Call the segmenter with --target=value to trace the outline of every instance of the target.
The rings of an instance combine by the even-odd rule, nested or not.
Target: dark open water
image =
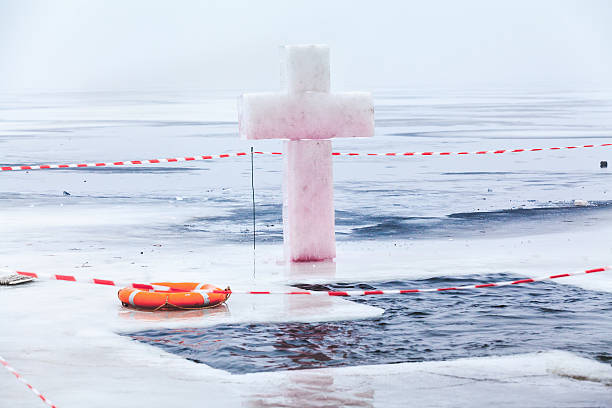
[[[371,296],[349,299],[356,302],[383,308],[386,312],[378,319],[321,323],[232,324],[206,328],[151,330],[127,334],[136,340],[151,344],[194,361],[235,373],[392,363],[451,359],[523,353],[555,349],[571,351],[612,365],[612,297],[611,293],[588,291],[571,286],[540,282],[526,285],[469,291],[387,296]],[[321,290],[358,288],[373,289],[453,286],[483,283],[518,278],[505,274],[497,274],[484,277],[438,278],[414,281],[391,281],[362,284],[337,284],[325,286],[297,285],[302,288]]]

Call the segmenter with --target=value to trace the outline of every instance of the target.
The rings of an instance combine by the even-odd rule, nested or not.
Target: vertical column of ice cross
[[[332,150],[331,140],[289,140],[284,142],[285,167],[283,193],[283,231],[286,257],[293,261],[314,261],[332,259],[336,257],[335,242],[335,219],[334,221]]]
[[[242,95],[239,102],[239,125],[241,137],[248,139],[288,139],[285,146],[284,203],[283,207],[284,237],[287,258],[293,261],[313,261],[334,259],[335,253],[332,160],[331,155],[331,139],[337,137],[368,137],[374,134],[374,114],[371,94],[360,92],[330,94],[329,47],[320,45],[283,46],[282,71],[281,78],[285,89],[283,93],[259,93]]]
[[[314,261],[336,258],[335,239],[335,220],[333,200],[333,169],[331,140],[304,140],[288,140],[284,142],[285,181],[283,187],[283,220],[285,255],[292,261]],[[325,46],[287,46],[281,48],[281,83],[289,95],[299,95],[307,92],[330,93],[330,71],[329,48]]]

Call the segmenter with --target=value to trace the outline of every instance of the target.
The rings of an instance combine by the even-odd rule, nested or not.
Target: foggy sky
[[[289,1],[212,1],[92,0],[38,1],[0,0],[0,90],[105,90],[192,89],[275,90],[279,88],[279,44],[323,43],[331,46],[332,88],[340,90],[363,90],[404,87],[472,88],[517,86],[526,88],[543,85],[559,88],[612,87],[612,1],[476,1],[340,1],[327,0]]]

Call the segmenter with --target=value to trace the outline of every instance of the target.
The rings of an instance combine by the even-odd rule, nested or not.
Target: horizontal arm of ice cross
[[[242,139],[289,139],[293,140],[308,139],[329,139],[339,137],[370,137],[374,135],[374,115],[373,100],[370,93],[362,92],[354,92],[331,94],[320,92],[307,92],[298,94],[262,93],[245,94],[241,97],[239,105],[240,118],[239,120],[240,132]]]

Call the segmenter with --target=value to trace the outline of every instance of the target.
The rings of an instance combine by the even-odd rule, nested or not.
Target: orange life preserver
[[[166,286],[170,289],[166,291],[161,290],[149,291],[130,288],[124,288],[118,291],[118,298],[122,302],[123,306],[157,310],[180,309],[178,310],[209,308],[224,304],[229,297],[231,293],[212,293],[192,292],[195,291],[224,291],[224,290],[209,284],[189,282],[181,282],[177,283],[169,282],[159,282],[152,285]],[[228,287],[225,291],[230,291]]]

